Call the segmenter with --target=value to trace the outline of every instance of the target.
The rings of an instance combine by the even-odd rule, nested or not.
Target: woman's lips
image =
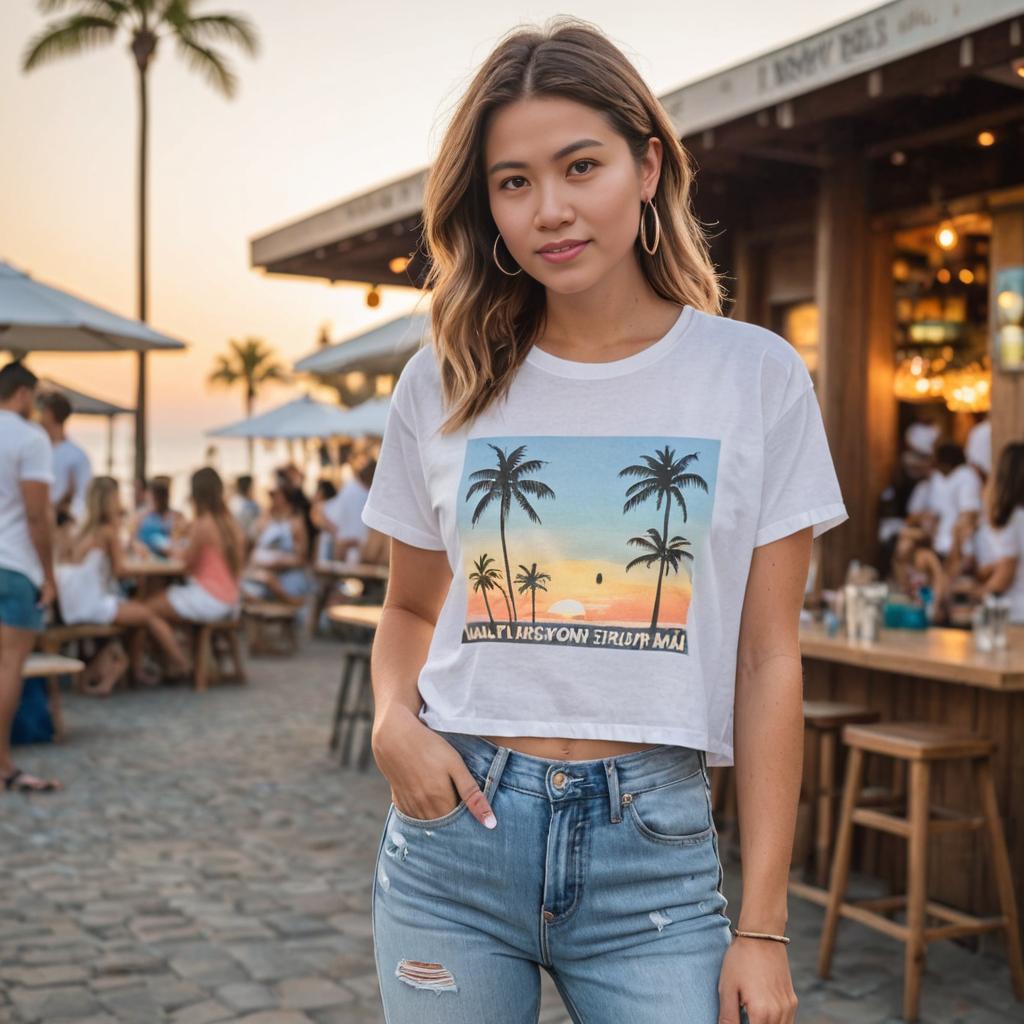
[[[577,257],[585,249],[589,242],[583,242],[561,251],[543,251],[538,254],[548,262],[551,263],[564,263]]]

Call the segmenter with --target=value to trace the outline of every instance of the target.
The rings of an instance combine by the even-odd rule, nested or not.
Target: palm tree
[[[487,443],[497,455],[498,465],[497,469],[484,469],[473,472],[469,478],[476,481],[468,490],[465,497],[467,501],[478,491],[484,494],[474,510],[471,521],[474,527],[488,506],[495,501],[499,502],[500,517],[499,522],[505,569],[505,580],[509,581],[508,590],[513,618],[517,620],[518,616],[511,584],[511,576],[506,539],[506,525],[513,498],[534,523],[540,524],[541,520],[525,495],[530,495],[536,498],[554,498],[556,493],[549,486],[539,481],[524,479],[527,474],[536,472],[547,462],[536,459],[520,462],[527,446],[519,446],[509,453],[493,444]]]
[[[536,589],[548,590],[543,582],[552,580],[550,574],[537,571],[537,565],[535,561],[529,570],[523,563],[518,566],[524,571],[516,576],[515,583],[520,584],[519,592],[524,593],[528,588],[531,593],[532,606],[531,613],[531,622],[536,623]]]
[[[646,549],[647,553],[632,560],[625,567],[626,571],[639,564],[644,564],[649,568],[656,562],[660,563],[658,581],[650,629],[655,629],[657,625],[660,603],[662,580],[668,573],[669,568],[678,573],[679,567],[684,558],[694,561],[692,553],[684,549],[690,545],[689,541],[679,535],[673,536],[666,545],[662,535],[656,528],[652,527],[646,531],[646,536],[634,536],[627,543]]]
[[[246,419],[251,417],[255,400],[262,386],[271,381],[284,382],[288,379],[285,368],[276,360],[274,352],[261,338],[247,337],[241,342],[230,339],[228,353],[217,356],[213,371],[209,374],[208,384],[230,387],[240,383],[244,386]],[[250,473],[253,468],[253,439],[248,438],[248,460]]]
[[[92,46],[113,41],[122,29],[127,33],[138,74],[139,107],[138,220],[138,319],[147,320],[147,169],[148,113],[147,73],[161,38],[173,38],[181,55],[228,99],[235,94],[236,80],[222,53],[212,46],[217,40],[235,44],[251,55],[257,52],[257,35],[250,21],[242,16],[222,14],[192,15],[193,0],[39,0],[39,6],[44,15],[71,8],[73,12],[50,24],[29,42],[23,57],[23,71],[28,72],[53,59],[80,52]],[[145,480],[146,456],[146,353],[138,353],[134,469],[136,480]]]
[[[676,459],[674,450],[667,445],[662,450],[656,451],[655,456],[641,455],[643,464],[634,464],[621,469],[618,475],[639,478],[626,490],[627,500],[623,507],[623,515],[652,497],[656,497],[656,510],[660,510],[664,499],[665,505],[663,527],[660,532],[648,530],[649,535],[657,537],[663,563],[659,572],[652,627],[656,626],[662,581],[666,573],[672,542],[666,545],[663,539],[668,537],[671,504],[674,500],[681,507],[684,523],[688,518],[688,512],[682,488],[695,487],[708,493],[708,484],[701,475],[687,471],[690,464],[698,459],[698,453],[694,452]],[[641,538],[632,538],[628,543],[640,541],[645,545]]]
[[[485,553],[473,562],[475,571],[469,575],[474,590],[482,593],[490,622],[491,626],[496,624],[489,603],[487,595],[488,590],[497,589],[505,596],[503,590],[498,583],[501,578],[501,570],[488,565],[495,560]],[[508,608],[508,600],[506,596],[505,601]]]

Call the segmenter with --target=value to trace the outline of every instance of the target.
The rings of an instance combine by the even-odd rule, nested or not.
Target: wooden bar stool
[[[997,930],[1005,932],[1007,954],[1016,999],[1024,1001],[1024,967],[1011,869],[993,780],[991,758],[996,745],[990,738],[930,722],[889,722],[871,725],[846,725],[841,736],[849,751],[842,805],[818,960],[818,976],[828,977],[839,918],[848,917],[905,943],[903,1019],[913,1022],[918,1016],[922,975],[928,942]],[[928,838],[933,834],[984,828],[988,830],[991,862],[1002,914],[982,918],[927,899]],[[907,891],[903,894],[869,900],[845,901],[854,824],[904,837],[908,840]],[[864,759],[868,752],[909,763],[909,781],[905,817],[859,805]],[[932,764],[941,761],[969,761],[983,811],[982,815],[964,815],[929,803]],[[896,922],[885,914],[901,909],[906,910],[906,923]],[[928,926],[929,916],[945,923]]]
[[[805,736],[811,741],[811,763],[804,781],[804,790],[811,806],[814,835],[812,866],[813,885],[797,879],[789,882],[789,890],[794,894],[821,904],[826,902],[834,826],[834,803],[839,792],[836,782],[837,746],[840,729],[846,725],[878,722],[880,712],[862,705],[846,702],[804,700]]]
[[[368,768],[371,749],[371,737],[374,712],[370,664],[372,640],[341,643],[340,648],[342,659],[341,679],[336,701],[329,747],[332,752],[339,752],[339,761],[343,766],[351,763],[357,732],[361,734],[358,767],[361,772]]]

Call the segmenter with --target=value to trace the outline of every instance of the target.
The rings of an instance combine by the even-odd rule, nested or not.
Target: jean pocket
[[[697,843],[710,839],[714,831],[709,798],[704,773],[699,770],[684,778],[650,790],[623,794],[622,799],[627,816],[641,835],[655,842],[683,845]]]
[[[392,802],[391,806],[396,817],[406,825],[429,828],[443,827],[455,821],[467,808],[466,799],[460,799],[453,809],[441,816],[430,819],[422,819],[413,817],[404,813]],[[480,789],[484,790],[486,780],[480,778],[474,770],[470,769],[471,773]]]

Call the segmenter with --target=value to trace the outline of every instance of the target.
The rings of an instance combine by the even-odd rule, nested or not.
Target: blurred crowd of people
[[[963,445],[942,437],[940,428],[923,410],[906,431],[900,471],[896,482],[882,493],[879,521],[879,538],[883,552],[882,574],[902,598],[926,605],[929,623],[969,628],[974,608],[992,595],[1000,595],[1008,604],[1010,622],[1023,624],[1024,616],[1024,443],[1014,442],[1005,445],[996,458],[993,472],[991,425],[987,416],[973,425]]]
[[[45,625],[118,625],[126,629],[127,646],[116,640],[103,644],[87,667],[81,685],[84,693],[105,696],[126,676],[142,686],[191,674],[190,656],[175,627],[184,623],[208,623],[238,616],[246,599],[292,603],[300,612],[314,588],[316,562],[387,564],[388,538],[362,523],[361,514],[376,465],[376,443],[357,439],[346,447],[338,483],[320,479],[311,498],[305,493],[303,472],[292,463],[277,468],[260,504],[251,475],[238,476],[229,495],[217,470],[205,465],[190,476],[188,514],[172,505],[172,479],[158,475],[135,487],[127,508],[119,482],[109,475],[94,475],[87,453],[67,435],[72,409],[63,393],[39,390],[36,376],[18,360],[0,368],[0,776],[7,789],[42,790],[58,785],[14,768],[8,738],[22,688],[22,667]],[[140,574],[139,564],[169,559],[181,564],[180,573]],[[142,580],[175,580],[155,589]]]

